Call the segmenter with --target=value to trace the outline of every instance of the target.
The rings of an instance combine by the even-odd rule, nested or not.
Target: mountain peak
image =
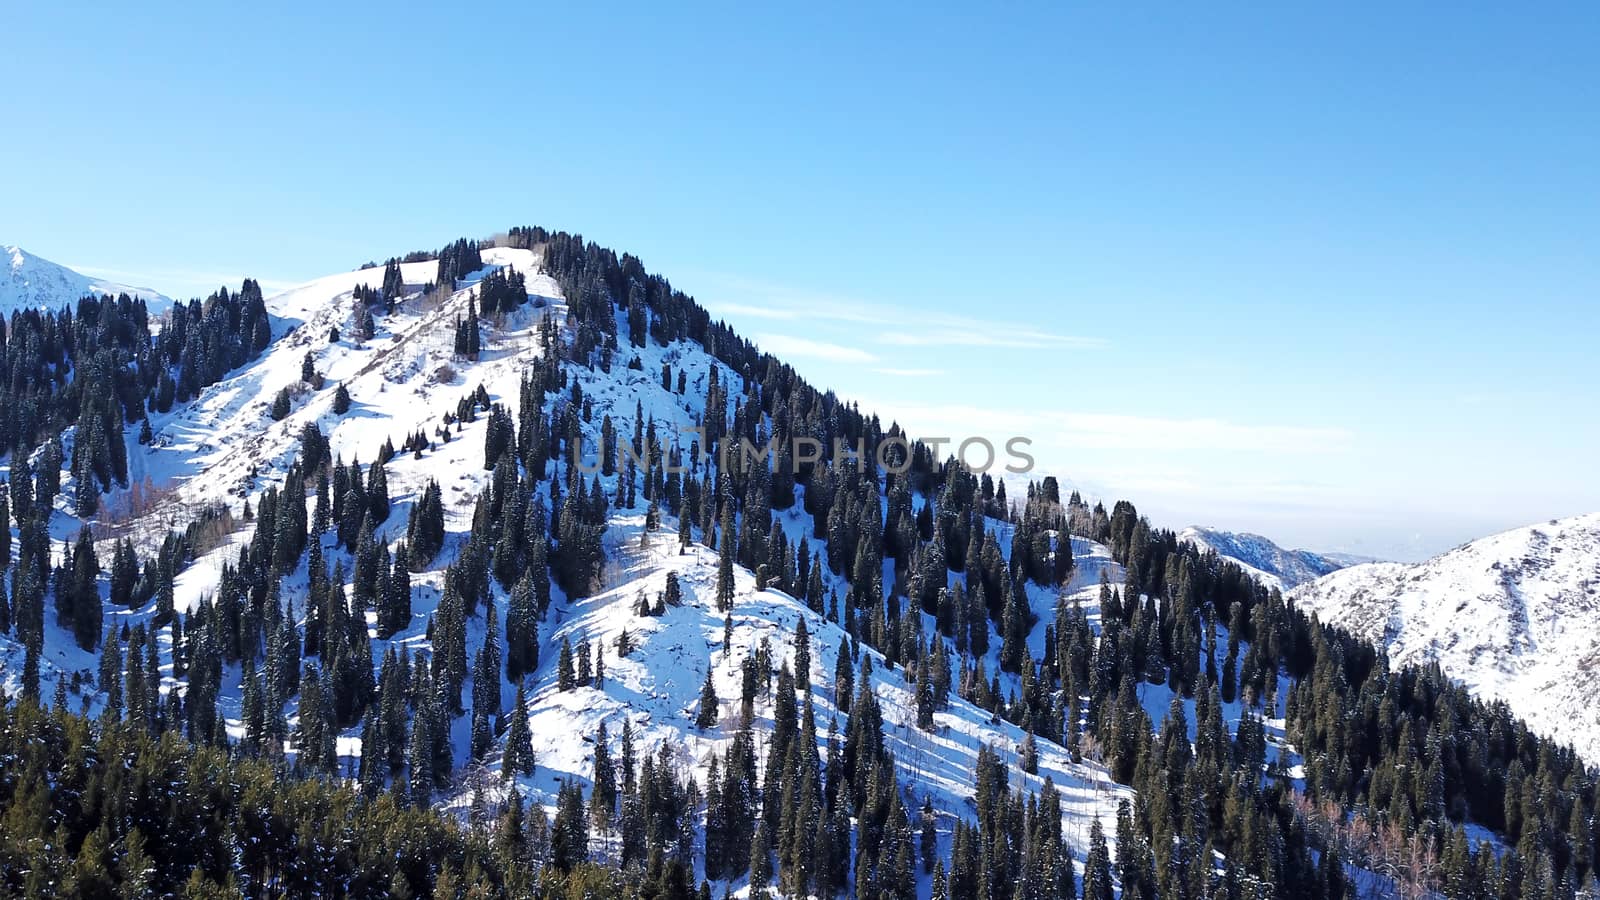
[[[171,299],[149,288],[136,287],[92,277],[28,252],[17,244],[4,244],[3,248],[6,268],[0,275],[0,315],[8,315],[14,311],[32,308],[55,309],[75,303],[81,297],[89,294],[118,295],[124,293],[144,300],[153,313],[164,310],[172,304]]]
[[[1349,564],[1348,560],[1299,549],[1285,549],[1266,537],[1252,533],[1227,531],[1205,526],[1191,526],[1180,532],[1179,539],[1196,544],[1238,564],[1269,586],[1275,586],[1285,591],[1340,569]]]
[[[1537,731],[1573,745],[1586,759],[1600,758],[1600,723],[1592,709],[1593,692],[1600,689],[1600,639],[1593,626],[1600,618],[1600,512],[1521,527],[1475,540],[1418,564],[1378,563],[1347,568],[1295,589],[1294,598],[1303,609],[1385,647],[1395,665],[1436,663],[1484,700],[1504,700]]]

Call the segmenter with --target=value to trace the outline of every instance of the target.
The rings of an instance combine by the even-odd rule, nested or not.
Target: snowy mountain
[[[1190,526],[1179,533],[1179,540],[1194,543],[1238,564],[1265,584],[1285,591],[1328,574],[1351,564],[1350,558],[1317,554],[1306,550],[1286,550],[1267,538],[1256,534],[1231,532],[1200,526]]]
[[[1486,700],[1503,700],[1536,731],[1570,744],[1589,761],[1600,760],[1600,711],[1593,702],[1600,690],[1600,515],[1596,513],[1524,527],[1474,541],[1419,564],[1378,563],[1349,567],[1297,588],[1292,596],[1301,607],[1386,647],[1395,664],[1437,662],[1446,673]]]
[[[61,265],[31,254],[17,246],[0,246],[0,263],[6,267],[0,274],[0,315],[9,316],[12,311],[31,308],[55,309],[72,304],[85,294],[128,295],[145,300],[152,313],[166,309],[173,303],[170,299],[150,289],[133,287],[87,276]]]
[[[266,298],[274,340],[265,355],[167,413],[151,413],[152,441],[129,447],[129,481],[145,487],[140,514],[116,528],[144,552],[154,552],[168,531],[218,503],[259,505],[263,491],[282,485],[308,424],[320,429],[337,459],[371,462],[384,444],[421,431],[437,441],[426,453],[400,453],[385,466],[393,507],[383,540],[392,544],[404,535],[406,518],[431,480],[442,485],[448,539],[435,564],[413,575],[412,623],[389,640],[372,639],[374,660],[390,646],[432,654],[431,622],[443,595],[447,566],[471,527],[475,503],[491,480],[483,465],[486,417],[447,425],[465,397],[482,389],[493,402],[513,405],[547,328],[562,328],[568,305],[532,250],[484,248],[484,268],[463,278],[456,291],[422,294],[438,269],[435,261],[404,264],[407,297],[367,340],[354,340],[357,285],[376,283],[380,270],[338,273]],[[614,743],[628,723],[641,755],[663,753],[704,783],[707,766],[735,740],[736,727],[695,728],[700,692],[708,670],[733,722],[746,660],[766,643],[773,647],[775,665],[796,663],[790,646],[797,621],[805,618],[811,635],[811,699],[822,736],[847,703],[833,693],[838,651],[851,642],[843,628],[781,590],[758,589],[752,571],[737,569],[734,611],[724,650],[724,619],[714,606],[718,553],[697,541],[679,553],[678,536],[667,528],[644,539],[645,500],[613,509],[606,528],[606,566],[600,591],[572,603],[557,595],[540,633],[540,666],[529,682],[526,709],[538,770],[513,781],[523,795],[554,809],[561,784],[592,775],[595,730],[604,722]],[[872,685],[884,708],[884,731],[903,785],[946,811],[972,808],[972,772],[980,747],[996,749],[1014,764],[1024,732],[954,696],[933,736],[916,727],[913,688],[875,649],[861,647],[874,664]],[[665,389],[658,374],[666,364],[702,393],[713,372],[723,385],[743,385],[742,377],[692,342],[629,348],[609,371],[572,367],[572,384],[594,407],[581,426],[589,446],[599,445],[601,416],[610,415],[619,434],[632,434],[637,408],[663,436],[694,427],[704,410],[704,396]],[[1080,860],[1087,851],[1091,821],[1113,822],[1119,801],[1133,796],[1097,762],[1073,762],[1064,747],[1040,740],[1037,775],[1017,775],[1027,790],[1038,790],[1048,776],[1063,794],[1064,837]],[[484,326],[484,349],[475,361],[464,361],[452,345],[452,323],[466,315],[484,277],[499,270],[526,274],[528,303]],[[254,523],[236,521],[239,531],[176,576],[173,607],[185,615],[223,590],[224,572],[253,537]],[[52,622],[47,625],[41,691],[95,667],[95,658]],[[607,648],[605,684],[561,690],[557,661],[563,642]],[[1098,606],[1096,581],[1103,568],[1118,585],[1123,576],[1102,545],[1079,541],[1079,573],[1071,588],[1091,614]],[[510,791],[499,775],[504,730],[482,769],[440,800],[464,814],[476,788],[498,803]],[[233,738],[244,737],[244,683],[237,665],[226,673],[218,704]],[[1043,654],[1056,594],[1030,585],[1033,653]],[[669,571],[679,579],[686,602],[657,616],[638,615],[638,598],[660,595]],[[0,684],[15,694],[22,662],[21,647],[0,634]],[[451,751],[458,762],[470,758],[471,716],[450,722]],[[795,541],[815,531],[810,517],[797,505],[778,517]],[[153,622],[154,603],[135,610],[108,608],[107,617],[130,627]],[[337,737],[340,759],[352,763],[362,752],[361,729],[354,726]],[[309,576],[304,562],[283,581],[285,596],[304,595]],[[321,551],[353,573],[355,561],[326,535]],[[482,617],[468,621],[467,650],[474,655],[486,637]],[[270,408],[281,390],[293,396],[290,413],[274,421]],[[59,511],[52,529],[64,538],[77,532],[74,519]],[[823,569],[825,586],[844,597],[849,588],[843,579]],[[320,390],[301,381],[306,360],[325,381]],[[1168,693],[1152,687],[1151,712],[1165,712]],[[500,693],[508,706],[516,688],[501,669]],[[332,411],[340,386],[350,395],[349,412]],[[291,729],[299,723],[298,699],[291,699],[285,713]],[[771,719],[772,699],[755,703],[757,719]],[[612,656],[624,631],[631,649],[624,657]],[[1008,673],[997,682],[1014,694],[1019,680]],[[599,477],[609,497],[621,474]],[[87,689],[83,701],[98,710],[102,697]],[[998,640],[985,665],[998,673]],[[546,403],[552,413],[561,403],[560,393]],[[499,610],[510,601],[497,587]]]
[[[628,755],[701,787],[753,736],[753,770],[805,786],[788,768],[860,750],[846,732],[872,727],[900,798],[946,861],[981,816],[981,759],[998,759],[1017,798],[1056,791],[1060,841],[1084,873],[1097,820],[1120,856],[1119,804],[1136,799],[1132,751],[1141,741],[1183,766],[1182,742],[1241,772],[1230,783],[1305,786],[1307,761],[1289,738],[1291,679],[1214,611],[1169,623],[1167,605],[1133,591],[1115,547],[1145,530],[1130,502],[1065,535],[1060,510],[1026,512],[1027,485],[1007,487],[1011,509],[982,502],[976,478],[950,468],[943,490],[822,466],[788,483],[737,487],[726,463],[688,453],[709,422],[725,435],[844,427],[850,411],[798,381],[792,370],[636,283],[631,257],[609,272],[603,250],[550,237],[516,246],[507,237],[472,248],[467,272],[436,258],[329,275],[273,296],[216,300],[176,355],[184,360],[145,382],[124,435],[127,476],[89,513],[75,514],[95,457],[64,467],[107,426],[85,414],[61,432],[61,481],[44,518],[53,593],[36,657],[40,693],[98,717],[114,703],[117,635],[139,635],[160,695],[182,698],[186,732],[410,797],[425,749],[438,769],[420,795],[452,817],[493,816],[515,796],[555,814],[571,784],[594,794],[598,769]],[[1252,536],[1191,528],[1183,540],[1237,562],[1269,584],[1291,586],[1338,568],[1338,562]],[[75,635],[59,597],[76,568],[63,563],[85,524],[102,573],[91,576],[110,644]],[[393,570],[406,601],[400,624],[387,630],[384,562],[406,545],[436,486],[442,522],[438,553]],[[1192,602],[1258,604],[1250,627],[1269,627],[1286,609],[1185,546],[1181,565],[1211,583]],[[522,673],[478,661],[508,651],[518,590],[537,581],[542,598],[530,620],[536,657]],[[140,558],[170,565],[169,584],[113,603],[115,556],[123,540]],[[586,585],[566,590],[554,556],[581,551],[573,518],[598,508],[597,569]],[[642,434],[661,452],[652,463],[589,472],[570,451],[631,444]],[[397,652],[402,680],[366,694],[367,710],[335,718],[332,701]],[[0,690],[16,695],[30,679],[20,626],[0,632]],[[196,336],[212,321],[255,342],[202,380],[186,378],[229,333]],[[281,654],[326,678],[326,693],[286,689],[266,703]],[[815,747],[775,755],[772,743],[799,720],[814,722]],[[742,871],[722,880],[702,867],[693,872],[735,898],[758,895]],[[606,816],[591,845],[598,859],[615,861],[617,838]],[[954,684],[930,699],[937,658]],[[679,450],[690,460],[687,473],[660,473]],[[934,895],[932,875],[916,874],[915,897]],[[534,765],[519,764],[515,735],[525,734]],[[1159,741],[1171,722],[1187,728],[1187,741]],[[307,470],[307,434],[327,449]],[[0,478],[10,480],[19,461],[0,456]],[[382,504],[363,496],[382,475]],[[696,839],[709,843],[710,811]]]

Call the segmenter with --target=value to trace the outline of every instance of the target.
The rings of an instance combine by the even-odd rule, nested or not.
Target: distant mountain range
[[[1258,534],[1230,532],[1201,526],[1190,526],[1179,534],[1179,540],[1190,542],[1235,562],[1266,584],[1285,591],[1351,565],[1372,560],[1345,554],[1322,554],[1300,549],[1284,549],[1269,539]]]
[[[0,315],[8,316],[15,310],[38,308],[56,309],[72,304],[84,295],[95,294],[119,295],[124,293],[144,299],[152,312],[159,312],[171,306],[171,299],[151,289],[131,286],[87,276],[62,265],[32,254],[13,244],[0,248],[0,307]]]

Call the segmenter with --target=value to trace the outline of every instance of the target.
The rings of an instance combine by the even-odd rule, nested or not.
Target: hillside
[[[882,472],[840,456],[795,462],[792,439],[874,447],[898,429],[807,383],[638,264],[567,234],[520,228],[483,244],[460,240],[428,258],[331,275],[267,298],[252,284],[176,308],[160,334],[142,333],[127,309],[84,300],[61,370],[102,385],[81,402],[53,368],[23,369],[22,385],[55,419],[0,414],[11,509],[5,532],[10,608],[0,630],[0,683],[5,691],[222,749],[476,823],[528,816],[527,860],[568,871],[579,858],[629,870],[662,853],[716,891],[751,897],[771,881],[787,891],[974,900],[997,879],[1047,892],[1213,895],[1227,884],[1318,895],[1399,878],[1378,848],[1427,838],[1419,829],[1384,843],[1305,803],[1358,808],[1365,784],[1336,787],[1336,771],[1397,769],[1415,761],[1372,721],[1360,740],[1335,741],[1316,716],[1375,697],[1420,719],[1449,702],[1470,737],[1505,724],[1439,684],[1431,694],[1358,668],[1362,647],[1326,636],[1216,554],[1153,529],[1129,502],[1090,507],[1049,479],[1011,492],[910,442],[903,472]],[[1431,798],[1394,796],[1434,833],[1461,838],[1503,825],[1505,793],[1470,794],[1475,771],[1457,767],[1442,785],[1453,819]],[[1284,574],[1312,561],[1239,538],[1228,548]],[[61,325],[30,317],[10,340],[45,345]],[[740,446],[774,446],[768,465],[740,465]],[[1482,765],[1499,766],[1506,747],[1474,745]]]
[[[1305,609],[1384,646],[1396,664],[1438,663],[1446,673],[1486,700],[1503,700],[1535,730],[1573,746],[1589,760],[1600,759],[1600,717],[1593,700],[1600,684],[1600,513],[1518,528],[1469,543],[1419,564],[1375,563],[1343,569],[1297,589],[1292,598]]]
[[[560,292],[527,249],[489,248],[482,252],[483,269],[467,274],[456,291],[423,296],[438,265],[432,261],[401,266],[408,299],[365,340],[356,340],[354,290],[379,274],[369,270],[329,276],[266,299],[274,342],[264,355],[166,414],[152,414],[149,446],[129,448],[129,478],[145,488],[144,507],[112,532],[153,553],[168,530],[218,504],[260,503],[263,490],[278,487],[293,465],[305,427],[318,427],[338,460],[372,460],[386,443],[420,432],[436,439],[465,396],[483,389],[491,403],[515,404],[528,366],[540,356],[540,330],[567,315]],[[626,720],[636,725],[641,754],[672,748],[675,762],[703,782],[710,757],[726,751],[737,730],[724,727],[702,735],[691,726],[704,673],[714,668],[722,695],[738,697],[741,662],[765,639],[786,646],[797,617],[807,615],[812,627],[814,684],[830,687],[844,631],[784,593],[755,590],[753,572],[740,568],[732,649],[721,651],[722,620],[709,607],[717,555],[698,544],[687,555],[676,554],[677,535],[662,533],[655,554],[635,549],[645,510],[643,505],[615,510],[607,523],[608,561],[601,591],[570,608],[557,597],[541,640],[539,677],[531,685],[528,711],[539,775],[521,783],[525,795],[555,809],[561,783],[590,780],[593,755],[573,734],[591,735],[605,721],[615,739]],[[972,769],[980,746],[1000,748],[1013,759],[1023,733],[962,701],[940,716],[945,737],[930,740],[909,721],[908,685],[882,669],[872,682],[885,707],[887,737],[909,793],[938,798],[940,809],[969,809],[973,800]],[[597,443],[599,417],[608,413],[626,434],[640,405],[663,435],[696,426],[704,404],[662,388],[655,373],[668,363],[702,391],[714,367],[725,385],[741,379],[694,344],[642,348],[643,366],[572,372],[596,411],[584,430]],[[474,504],[491,479],[483,465],[485,417],[447,427],[450,439],[421,454],[401,454],[386,465],[393,523],[402,523],[430,480],[442,485],[448,544],[458,546],[470,530]],[[1045,743],[1032,791],[1050,774],[1062,791],[1066,833],[1080,858],[1088,850],[1088,823],[1097,816],[1109,824],[1128,791],[1112,782],[1103,767],[1073,763],[1059,747]],[[477,283],[496,270],[527,273],[528,303],[484,326],[483,349],[476,360],[463,360],[452,345],[452,326],[478,299]],[[555,689],[561,640],[614,642],[621,629],[630,629],[637,647],[628,658],[614,661],[605,688]],[[220,547],[197,560],[175,579],[174,609],[184,615],[217,597],[230,561],[253,540],[253,525],[246,521]],[[448,549],[437,566],[415,574],[411,623],[386,641],[372,636],[374,660],[389,646],[432,654],[429,616],[437,610],[450,557]],[[95,657],[74,646],[69,632],[47,628],[42,692],[70,673],[92,671]],[[658,619],[635,615],[637,596],[657,593],[667,570],[678,572],[690,602]],[[245,677],[224,671],[217,702],[229,735],[245,738]],[[108,609],[118,627],[150,626],[159,614],[153,602],[137,610]],[[10,641],[0,666],[8,691],[17,691],[23,652]],[[821,729],[844,722],[837,697],[814,694]],[[450,730],[453,759],[470,758],[470,720],[463,717]],[[336,739],[341,760],[361,757],[361,729],[355,726]],[[475,657],[485,637],[482,619],[469,622],[465,649]],[[294,396],[290,413],[275,422],[269,409],[280,390]],[[355,559],[325,538],[321,551],[354,571]],[[808,517],[791,512],[787,522],[797,538],[814,529]],[[325,386],[312,390],[300,377],[308,357]],[[335,386],[349,393],[350,411],[333,413]],[[73,534],[72,517],[58,511],[51,531]],[[303,565],[284,584],[304,592],[309,577]],[[299,727],[297,703],[284,709],[288,728]],[[90,691],[83,699],[91,710],[100,709],[101,696]],[[614,493],[620,475],[601,479],[607,494]],[[504,679],[498,689],[509,702],[514,682]],[[827,573],[834,590],[849,590],[845,581]],[[757,704],[757,716],[772,715],[768,700]],[[499,609],[507,608],[508,595],[497,589]],[[1033,643],[1043,644],[1042,620]]]
[[[100,294],[114,296],[125,294],[144,301],[152,313],[160,312],[171,305],[171,299],[149,289],[129,286],[80,274],[66,267],[29,253],[15,245],[0,245],[0,263],[5,267],[0,272],[0,316],[9,317],[11,312],[24,309],[54,309],[69,305],[85,294]]]

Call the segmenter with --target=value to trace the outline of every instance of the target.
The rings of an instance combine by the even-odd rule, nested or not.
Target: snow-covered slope
[[[593,770],[593,737],[604,722],[617,756],[624,722],[631,724],[641,755],[665,753],[681,771],[693,772],[702,785],[712,758],[723,754],[736,733],[743,661],[768,641],[776,665],[794,665],[793,636],[801,618],[806,621],[811,643],[810,692],[800,699],[814,706],[821,754],[832,722],[844,727],[834,676],[839,651],[847,639],[843,629],[781,590],[758,591],[749,570],[737,569],[731,638],[725,651],[723,615],[715,610],[717,553],[697,543],[680,555],[676,535],[665,529],[642,542],[644,517],[637,511],[618,511],[607,532],[608,553],[615,573],[605,591],[553,611],[539,674],[526,711],[539,768],[531,778],[519,778],[520,791],[553,807],[559,784],[570,779],[586,785]],[[914,689],[901,670],[888,667],[879,653],[863,645],[860,652],[873,663],[872,684],[883,710],[885,744],[895,758],[902,789],[917,802],[927,795],[941,811],[975,809],[973,773],[980,746],[988,746],[1014,765],[1023,731],[952,695],[949,709],[936,714],[933,733],[917,728]],[[1097,763],[1073,763],[1063,747],[1040,740],[1038,775],[1014,774],[1028,791],[1038,791],[1048,776],[1062,795],[1064,838],[1082,858],[1093,820],[1113,821],[1118,801],[1134,796]],[[554,653],[563,640],[598,642],[607,648],[606,683],[563,692],[558,688]],[[635,614],[638,596],[656,597],[663,591],[668,572],[676,572],[686,600],[657,618]],[[722,705],[719,725],[703,730],[695,728],[700,689],[709,668]],[[491,777],[465,786],[452,805],[465,809],[472,787],[485,787],[491,797],[503,795],[497,755],[488,760]],[[755,722],[771,723],[772,697],[761,693],[755,706]],[[633,648],[625,658],[610,655],[624,631]],[[941,846],[946,848],[953,819],[941,816]],[[1084,584],[1083,595],[1091,599],[1098,589]],[[1095,559],[1099,544],[1083,547]]]
[[[1302,550],[1286,550],[1262,535],[1224,531],[1202,526],[1191,526],[1180,532],[1179,539],[1212,551],[1238,564],[1265,584],[1285,591],[1335,571],[1351,563],[1336,558]]]
[[[557,282],[541,272],[538,251],[493,247],[482,249],[483,269],[430,296],[421,289],[437,277],[436,261],[403,264],[404,289],[394,312],[378,315],[372,338],[355,341],[356,287],[380,282],[381,269],[334,274],[266,299],[274,339],[262,355],[164,413],[150,412],[150,443],[127,442],[131,489],[113,491],[97,524],[102,564],[111,557],[108,539],[128,535],[145,555],[207,507],[227,504],[236,530],[176,575],[173,607],[186,613],[212,595],[257,525],[239,513],[284,481],[306,426],[316,424],[339,459],[371,464],[383,444],[421,432],[430,446],[393,457],[384,469],[392,508],[376,537],[392,545],[403,535],[408,514],[430,479],[442,486],[446,547],[426,570],[413,575],[412,621],[390,640],[371,639],[375,661],[390,647],[432,654],[429,620],[441,600],[445,569],[468,538],[476,499],[491,478],[483,466],[487,416],[455,418],[464,397],[481,389],[491,402],[517,407],[523,377],[554,331],[570,342],[573,325]],[[619,498],[610,506],[603,577],[594,595],[573,601],[554,588],[548,617],[539,624],[540,665],[530,677],[525,709],[513,710],[514,684],[500,684],[502,728],[481,764],[469,765],[471,717],[457,717],[449,725],[457,781],[435,798],[463,814],[477,792],[491,805],[508,794],[499,772],[507,722],[518,713],[527,716],[538,769],[518,782],[523,797],[553,805],[561,781],[589,782],[599,724],[606,724],[617,757],[624,722],[630,724],[641,754],[666,752],[679,772],[705,782],[706,768],[732,742],[744,660],[768,641],[776,664],[795,663],[793,636],[803,618],[811,637],[810,701],[821,737],[839,716],[834,676],[845,631],[779,589],[757,590],[753,573],[739,567],[726,648],[723,615],[714,607],[718,556],[698,539],[681,553],[671,514],[656,535],[645,536],[646,500],[628,506]],[[955,817],[972,818],[976,754],[985,745],[1013,763],[1023,735],[1017,727],[953,695],[930,731],[917,728],[913,687],[873,649],[862,647],[884,715],[884,734],[909,804],[930,796],[939,812],[940,847],[947,850]],[[639,348],[622,341],[609,368],[570,365],[564,390],[546,399],[547,412],[581,395],[586,412],[577,423],[587,447],[598,446],[602,417],[609,415],[618,434],[631,434],[641,413],[669,445],[702,418],[712,371],[731,397],[743,395],[743,378],[695,342],[649,343]],[[1064,837],[1078,860],[1085,858],[1093,819],[1112,825],[1119,801],[1131,797],[1091,755],[1076,763],[1059,744],[1038,740],[1038,775],[1012,774],[1031,792],[1050,778],[1061,793]],[[529,303],[482,322],[483,350],[474,361],[455,353],[454,331],[488,272],[507,266],[525,275]],[[44,695],[67,683],[70,704],[96,711],[103,700],[93,687],[96,660],[51,622],[41,663]],[[1121,586],[1125,576],[1105,545],[1074,537],[1075,573],[1065,590],[1098,628],[1100,577]],[[605,682],[560,691],[557,661],[562,640],[605,647]],[[1026,641],[1034,656],[1044,656],[1058,590],[1024,585],[1036,621]],[[223,673],[218,705],[234,738],[243,735],[243,670],[235,663]],[[677,574],[685,602],[655,617],[638,614],[638,599],[662,593],[669,572]],[[696,729],[700,688],[709,672],[724,706],[721,725]],[[291,615],[303,616],[309,575],[303,559],[280,585]],[[15,693],[24,654],[0,635],[0,689]],[[817,531],[802,502],[774,514],[791,542]],[[106,626],[134,628],[155,620],[155,601],[135,609],[105,606]],[[75,486],[69,471],[51,529],[58,544],[78,532],[68,501]],[[1143,684],[1138,693],[1157,722],[1173,699],[1164,685]],[[342,770],[351,768],[362,751],[359,725],[336,740]],[[475,658],[487,631],[481,611],[466,622],[467,658]],[[322,533],[321,558],[353,573],[351,555]],[[756,731],[772,726],[772,700],[762,691],[753,707]],[[1268,714],[1269,741],[1293,765],[1278,714]],[[1013,524],[988,518],[998,548],[1010,548]],[[1005,696],[1018,694],[1020,678],[1004,672],[995,677]],[[687,390],[662,386],[663,366],[680,373]],[[271,406],[281,391],[289,396],[289,413],[275,420]],[[615,499],[620,476],[597,476],[606,497]],[[158,634],[162,665],[171,665],[170,631]],[[982,661],[987,672],[999,672],[997,638]],[[844,580],[824,569],[825,590],[846,593]],[[341,386],[349,394],[349,410],[335,414],[334,397]],[[299,721],[297,697],[283,709],[291,728]],[[1243,710],[1229,703],[1226,726],[1232,732]],[[505,590],[491,587],[500,614],[508,607]],[[162,689],[184,691],[183,681],[167,676]],[[886,560],[885,585],[895,579],[893,563]],[[630,652],[615,651],[625,631]],[[1190,728],[1198,721],[1188,700]]]
[[[151,312],[159,312],[172,305],[170,299],[150,289],[129,286],[87,276],[61,265],[31,254],[15,245],[0,246],[0,262],[5,268],[0,274],[0,315],[10,316],[11,311],[32,308],[54,309],[74,303],[85,294],[127,295],[144,299]]]
[[[1349,567],[1297,588],[1292,595],[1303,609],[1387,647],[1394,663],[1438,662],[1446,673],[1486,700],[1503,700],[1535,730],[1571,744],[1589,761],[1600,761],[1600,709],[1593,700],[1600,692],[1600,512],[1516,529],[1475,541],[1419,564],[1378,563]]]
[[[374,640],[374,659],[390,644],[431,654],[427,620],[438,604],[446,566],[470,529],[473,505],[490,476],[483,468],[485,417],[440,428],[464,396],[482,387],[492,401],[515,406],[525,368],[539,356],[543,328],[567,328],[565,301],[532,250],[484,248],[484,270],[464,278],[455,291],[425,297],[419,288],[436,277],[436,262],[403,265],[407,294],[394,313],[380,316],[372,339],[353,341],[354,288],[379,281],[381,270],[334,274],[267,299],[274,341],[262,356],[165,414],[151,414],[152,442],[129,446],[130,481],[145,487],[150,508],[105,533],[129,534],[145,553],[202,508],[222,501],[237,511],[283,481],[307,424],[317,424],[339,458],[371,463],[383,443],[423,431],[436,444],[423,454],[400,453],[385,467],[393,508],[381,538],[392,543],[402,535],[408,511],[430,479],[440,482],[446,509],[447,547],[430,569],[414,576],[413,622],[390,641]],[[717,553],[697,543],[680,554],[674,521],[642,541],[645,500],[613,510],[607,531],[607,563],[600,591],[575,603],[557,595],[540,630],[540,661],[526,709],[539,768],[520,782],[524,797],[553,805],[560,780],[588,781],[593,769],[593,737],[602,721],[618,742],[624,721],[631,722],[642,753],[667,747],[676,764],[704,782],[706,765],[734,739],[732,726],[694,729],[700,688],[709,668],[725,702],[724,724],[735,718],[743,660],[768,638],[778,662],[793,661],[792,635],[803,616],[811,633],[812,698],[821,737],[838,716],[833,679],[844,630],[782,591],[756,589],[753,573],[738,569],[730,646],[723,650],[723,618],[714,605]],[[912,800],[928,795],[944,811],[972,810],[974,762],[983,745],[1013,760],[1024,734],[1016,727],[954,696],[931,734],[916,727],[913,688],[873,650],[861,648],[873,662],[872,684],[884,709],[886,741]],[[692,342],[625,349],[609,371],[574,366],[570,375],[595,412],[583,425],[588,446],[597,446],[601,414],[609,414],[622,434],[631,433],[638,409],[667,437],[696,424],[713,367],[723,384],[740,385],[743,378]],[[1036,791],[1048,775],[1062,794],[1064,836],[1082,860],[1093,820],[1113,821],[1118,801],[1132,796],[1096,762],[1073,763],[1064,747],[1040,740],[1039,775],[1023,778]],[[453,329],[486,272],[505,266],[526,274],[530,303],[483,326],[483,351],[475,362],[454,354]],[[223,567],[235,559],[255,523],[239,522],[240,530],[177,576],[174,606],[184,612],[216,591]],[[600,642],[607,648],[605,684],[559,691],[556,665],[562,640]],[[1103,545],[1073,541],[1080,568],[1071,589],[1098,622],[1098,577],[1103,568],[1120,585],[1123,576]],[[76,672],[91,685],[94,656],[76,650],[69,635],[48,635],[44,693]],[[507,790],[498,776],[502,732],[482,769],[464,769],[457,789],[440,798],[463,811],[477,786],[494,802]],[[686,601],[660,617],[637,615],[637,599],[660,593],[670,570],[680,578]],[[219,705],[235,737],[242,734],[241,674],[235,665],[226,672]],[[1029,586],[1029,599],[1039,620],[1028,643],[1042,654],[1056,592]],[[461,766],[469,759],[470,716],[451,722],[454,759]],[[794,540],[815,527],[798,503],[778,516]],[[14,692],[21,650],[0,645],[0,674]],[[154,606],[128,611],[107,606],[107,620],[133,626],[153,618]],[[682,371],[692,389],[682,394],[661,387],[662,364]],[[347,763],[362,752],[357,726],[339,736],[338,750]],[[305,595],[305,563],[284,579],[284,597]],[[468,652],[475,655],[486,630],[481,615],[468,621]],[[269,409],[281,389],[292,397],[290,414],[275,422]],[[335,415],[332,400],[339,385],[351,395],[350,411]],[[324,535],[323,556],[349,565],[349,556]],[[615,656],[616,639],[626,629],[634,649],[625,657]],[[1009,547],[1008,523],[990,520],[1000,547]],[[323,386],[302,383],[302,366],[308,357]],[[771,717],[770,699],[756,703],[757,728]],[[65,538],[77,530],[63,509],[57,528]],[[500,688],[508,718],[515,688],[506,680]],[[599,477],[608,496],[615,496],[616,475]],[[1007,694],[1017,691],[1016,675],[1000,677]],[[844,581],[827,572],[828,586],[844,594]],[[92,710],[99,702],[91,687],[81,694]],[[946,842],[953,822],[946,812],[940,828]],[[999,641],[985,661],[996,672]],[[496,603],[503,614],[507,596],[496,586]],[[285,711],[293,726],[297,699]]]

